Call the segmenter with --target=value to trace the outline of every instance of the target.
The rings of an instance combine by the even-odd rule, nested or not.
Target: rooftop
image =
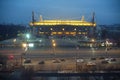
[[[30,22],[30,26],[36,26],[49,25],[66,25],[79,26],[91,26],[95,27],[96,25],[96,23],[84,21],[85,20],[41,20],[43,21],[34,22]]]

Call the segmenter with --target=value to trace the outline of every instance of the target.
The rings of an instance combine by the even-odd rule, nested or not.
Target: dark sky
[[[42,15],[44,19],[77,19],[75,20],[81,19],[81,16],[84,15],[86,20],[90,21],[92,16],[92,12],[95,12],[96,18],[97,25],[98,24],[120,24],[120,0],[0,0],[0,23],[8,23],[21,24],[25,24],[27,25],[31,20],[31,15],[33,10],[35,13],[36,19],[39,20],[39,16]]]

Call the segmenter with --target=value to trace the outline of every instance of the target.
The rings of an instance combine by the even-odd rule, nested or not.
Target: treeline
[[[17,37],[18,34],[21,33],[25,32],[26,28],[26,26],[21,25],[7,24],[0,24],[0,41],[12,38]]]

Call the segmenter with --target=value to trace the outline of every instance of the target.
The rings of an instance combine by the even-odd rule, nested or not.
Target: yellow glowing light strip
[[[68,20],[62,20],[64,21],[60,20],[43,20],[45,21],[36,22],[32,23],[31,21],[30,26],[36,26],[49,25],[69,25],[82,26],[96,26],[96,23],[93,24],[92,22],[81,21],[75,20],[70,20],[72,21]]]

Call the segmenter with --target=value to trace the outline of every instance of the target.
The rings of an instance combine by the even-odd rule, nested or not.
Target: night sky
[[[43,19],[59,19],[63,20],[74,19],[76,20],[81,19],[81,16],[85,15],[85,20],[90,21],[92,16],[92,13],[95,12],[95,16],[97,24],[120,24],[120,0],[0,0],[0,21],[1,25],[3,23],[23,24],[27,25],[31,20],[32,11],[36,12],[35,13],[35,16],[36,20],[39,20],[39,16],[42,15],[43,17]]]

